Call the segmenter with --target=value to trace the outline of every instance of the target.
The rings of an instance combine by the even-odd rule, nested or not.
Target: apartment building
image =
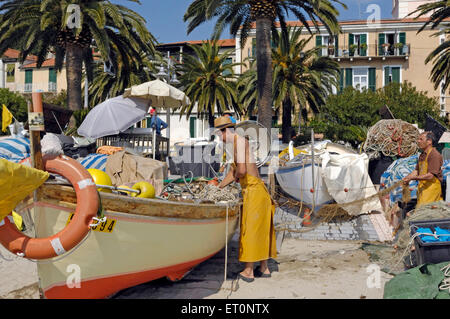
[[[24,62],[20,64],[19,57],[20,53],[18,50],[8,49],[3,55],[0,60],[0,88],[7,88],[14,92],[25,93],[29,93],[38,91],[54,93],[58,93],[67,88],[66,81],[66,73],[64,67],[61,72],[57,72],[55,66],[55,59],[51,57],[45,61],[40,68],[37,68],[37,57],[32,55],[28,56]]]
[[[320,55],[331,57],[339,63],[341,69],[339,87],[335,88],[335,94],[351,85],[355,88],[376,90],[392,82],[400,83],[407,80],[420,91],[425,91],[429,96],[439,100],[442,115],[450,114],[450,98],[441,88],[435,89],[430,77],[432,63],[425,64],[425,60],[430,53],[445,40],[445,36],[433,36],[436,30],[425,30],[418,34],[418,30],[422,27],[427,18],[414,19],[410,18],[399,18],[397,19],[386,19],[374,22],[369,22],[364,20],[346,21],[340,22],[342,33],[336,36],[330,36],[323,25],[319,27],[319,31],[314,34],[306,50],[316,46],[321,47]],[[253,28],[244,47],[240,47],[240,37],[236,39],[238,61],[244,61],[248,57],[256,57],[256,33]],[[289,26],[301,27],[299,21],[288,22]],[[304,38],[312,36],[303,27]],[[243,66],[239,71],[244,72],[247,66]],[[413,9],[417,7],[418,3],[414,3]],[[400,12],[405,16],[404,10]]]

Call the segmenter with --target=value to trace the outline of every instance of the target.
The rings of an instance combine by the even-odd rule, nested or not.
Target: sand
[[[234,279],[243,266],[237,259],[237,251],[238,247],[237,236],[234,236],[229,245],[228,250],[227,278],[224,282],[225,254],[223,250],[207,261],[199,265],[179,282],[171,282],[164,278],[120,291],[110,298],[115,299],[268,299],[276,298],[291,299],[383,299],[383,285],[393,277],[383,272],[379,273],[379,287],[369,284],[375,282],[367,279],[373,274],[368,271],[368,266],[372,265],[367,254],[361,248],[361,242],[353,241],[311,241],[288,238],[283,241],[278,257],[269,261],[269,266],[272,272],[272,278],[257,278],[253,283],[248,283]],[[0,248],[3,258],[0,257],[0,269],[4,278],[0,287],[0,298],[7,299],[39,299],[37,269],[35,263],[12,255],[2,247]]]

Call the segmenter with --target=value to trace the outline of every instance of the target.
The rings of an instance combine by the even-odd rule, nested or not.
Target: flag
[[[12,114],[3,103],[2,116],[2,131],[5,132],[6,132],[7,128],[12,122],[13,115]]]

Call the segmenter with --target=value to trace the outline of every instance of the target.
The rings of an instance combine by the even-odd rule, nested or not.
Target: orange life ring
[[[31,238],[19,231],[12,220],[12,216],[9,215],[0,222],[0,243],[12,253],[31,259],[45,259],[52,258],[65,253],[73,248],[86,236],[90,229],[90,224],[97,213],[99,204],[99,200],[96,186],[89,172],[79,163],[73,159],[63,155],[57,157],[45,158],[43,159],[45,170],[51,173],[59,174],[67,179],[74,187],[76,193],[77,205],[74,216],[68,225],[55,235],[45,238]]]

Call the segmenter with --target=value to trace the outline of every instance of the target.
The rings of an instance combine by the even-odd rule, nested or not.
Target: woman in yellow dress
[[[273,218],[275,210],[275,206],[265,185],[259,175],[255,160],[249,150],[249,144],[247,140],[234,132],[234,125],[228,117],[221,117],[215,120],[215,128],[220,130],[222,139],[224,143],[234,143],[234,158],[230,170],[227,175],[219,185],[220,189],[235,181],[239,181],[242,189],[243,201],[243,208],[240,227],[240,236],[239,261],[245,263],[245,267],[238,277],[247,282],[252,282],[255,276],[260,277],[270,277],[270,271],[268,267],[268,258],[276,258],[276,240],[273,222]],[[254,263],[260,261],[260,268],[254,269]]]

